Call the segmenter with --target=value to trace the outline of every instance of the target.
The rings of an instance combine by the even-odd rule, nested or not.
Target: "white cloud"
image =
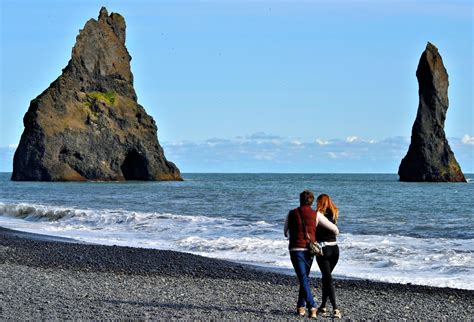
[[[166,157],[177,165],[182,172],[320,172],[349,172],[354,173],[361,172],[368,173],[375,172],[396,173],[401,160],[405,155],[408,149],[409,137],[393,137],[377,140],[367,140],[351,137],[345,138],[306,140],[299,138],[283,138],[264,139],[263,133],[253,136],[259,139],[249,139],[250,135],[227,139],[213,138],[208,140],[188,141],[162,142]],[[453,148],[457,159],[465,173],[474,173],[474,163],[472,150],[474,137],[468,135],[463,138],[452,138],[452,142],[458,143]],[[0,171],[11,171],[14,150],[6,146],[0,149]]]
[[[351,143],[359,139],[358,138],[357,136],[350,136],[346,138],[346,142]]]
[[[245,137],[246,139],[251,140],[268,140],[281,139],[281,137],[276,135],[270,134],[268,134],[264,132],[257,132]]]
[[[337,157],[336,153],[332,152],[326,152],[326,156],[327,155],[332,158],[336,159]]]
[[[212,142],[206,142],[207,145],[211,147],[215,147],[216,145],[216,143]]]
[[[470,136],[467,134],[466,134],[462,137],[461,141],[463,144],[474,145],[474,136]]]
[[[9,146],[0,147],[0,172],[10,172],[12,171],[13,159],[14,153],[17,146],[15,145],[7,145]]]
[[[272,141],[271,139],[271,143],[274,145],[278,145],[278,146],[282,144],[282,141],[277,139],[273,139]]]
[[[258,160],[263,160],[268,161],[273,160],[275,159],[275,155],[272,153],[262,153],[254,155],[254,158]]]
[[[255,135],[238,137],[231,139],[211,138],[207,140],[195,141],[189,141],[161,142],[168,160],[174,161],[183,172],[333,172],[381,172],[396,173],[401,160],[405,156],[410,141],[410,137],[393,137],[377,140],[364,140],[354,136],[327,140],[319,138],[306,141],[300,138],[286,138],[257,132]],[[474,156],[472,152],[474,144],[474,136],[466,134],[461,138],[449,138],[450,142],[454,142],[453,150],[459,163],[465,173],[474,173]],[[0,172],[11,172],[14,152],[17,146],[12,144],[0,148]]]
[[[328,145],[329,143],[329,141],[318,138],[317,137],[316,142],[318,145]]]
[[[304,143],[302,141],[298,140],[294,140],[291,142],[293,145],[300,146]]]
[[[330,158],[337,159],[352,159],[357,157],[352,153],[346,152],[326,152],[325,154],[329,156]]]
[[[182,146],[186,143],[182,142],[173,142],[169,143],[171,146]]]

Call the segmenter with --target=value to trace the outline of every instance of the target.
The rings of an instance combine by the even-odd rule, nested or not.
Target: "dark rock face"
[[[131,58],[125,46],[125,20],[120,14],[114,13],[109,15],[106,9],[102,7],[98,20],[90,19],[78,35],[72,53],[72,57],[62,74],[47,89],[31,102],[28,110],[24,117],[24,131],[14,157],[12,180],[54,181],[115,180],[182,180],[178,168],[171,162],[167,161],[157,138],[157,128],[155,122],[137,102],[130,65]]]
[[[410,146],[406,156],[402,159],[398,173],[401,181],[423,182],[467,182],[450,148],[444,131],[444,127],[448,105],[448,76],[441,57],[436,47],[429,42],[420,59],[416,74],[419,85],[419,105],[416,119],[413,126]]]

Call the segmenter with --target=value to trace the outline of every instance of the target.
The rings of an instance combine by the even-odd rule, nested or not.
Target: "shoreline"
[[[0,318],[48,318],[70,319],[75,318],[142,318],[213,319],[296,318],[294,311],[298,287],[296,277],[272,271],[259,267],[173,251],[80,243],[74,240],[21,232],[0,227],[0,283],[6,286],[0,292]],[[470,290],[399,284],[352,279],[335,279],[337,299],[344,317],[354,319],[441,319],[474,319],[474,291]],[[318,303],[321,295],[320,280],[312,277],[312,288]]]
[[[69,243],[76,244],[90,245],[119,248],[124,248],[155,251],[160,251],[195,256],[213,261],[213,260],[226,262],[231,265],[239,265],[247,268],[265,273],[269,273],[288,276],[294,276],[294,270],[288,268],[267,266],[244,261],[240,262],[234,261],[227,259],[222,259],[214,257],[209,257],[189,252],[182,252],[174,250],[164,250],[153,248],[131,246],[119,245],[110,245],[78,240],[71,237],[67,237],[48,235],[40,233],[29,232],[0,226],[0,239],[5,236],[25,239],[27,240],[48,241]],[[415,286],[432,288],[437,289],[450,289],[455,290],[470,291],[474,292],[474,289],[469,289],[444,286],[438,286],[410,283],[401,283],[375,280],[361,277],[355,277],[339,276],[336,274],[332,276],[337,280],[341,281],[370,282],[384,284],[406,286]],[[312,269],[313,276],[315,271],[319,272],[317,266],[314,266],[316,262],[314,261]],[[312,276],[312,277],[320,281],[320,278]]]

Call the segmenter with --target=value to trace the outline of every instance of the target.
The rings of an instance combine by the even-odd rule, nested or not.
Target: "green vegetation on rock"
[[[88,101],[86,104],[89,108],[93,104],[99,101],[106,103],[107,105],[111,105],[113,106],[115,102],[116,93],[112,91],[109,91],[105,93],[95,91],[93,92],[86,93],[86,94]]]

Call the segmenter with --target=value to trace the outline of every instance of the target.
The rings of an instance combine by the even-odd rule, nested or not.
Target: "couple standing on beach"
[[[297,314],[301,316],[305,316],[305,308],[308,308],[310,318],[316,318],[318,314],[325,317],[329,315],[326,306],[327,299],[330,299],[333,309],[333,318],[341,318],[341,313],[337,306],[335,296],[335,291],[331,274],[339,259],[339,250],[336,240],[339,231],[336,225],[338,217],[338,209],[327,194],[318,195],[316,209],[314,211],[311,206],[314,200],[314,193],[308,190],[304,190],[300,195],[300,207],[290,211],[286,218],[284,230],[285,237],[289,237],[289,248],[291,261],[299,281],[299,292],[297,304]],[[316,256],[316,260],[321,271],[322,275],[322,302],[318,309],[316,309],[316,304],[311,291],[309,276],[314,256],[310,252],[308,248],[310,241],[317,242],[322,248],[322,255]]]

